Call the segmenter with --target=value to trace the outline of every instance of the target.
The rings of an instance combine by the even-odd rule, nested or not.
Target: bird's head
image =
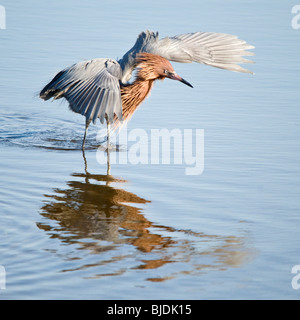
[[[166,78],[177,80],[193,88],[191,84],[182,78],[174,71],[173,67],[169,61],[161,56],[149,53],[139,53],[136,59],[139,71],[138,72],[138,77],[143,80],[155,80],[159,79],[162,80]]]

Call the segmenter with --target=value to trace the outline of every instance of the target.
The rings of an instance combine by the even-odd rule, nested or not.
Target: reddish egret
[[[239,72],[252,73],[238,64],[253,62],[242,57],[255,54],[246,50],[255,48],[233,35],[209,32],[198,32],[185,34],[159,39],[158,33],[147,31],[139,34],[134,46],[118,61],[106,58],[101,58],[80,62],[59,72],[53,79],[40,93],[40,97],[45,100],[52,98],[57,99],[64,98],[68,101],[71,110],[86,116],[86,127],[82,147],[84,149],[87,131],[91,121],[95,124],[98,117],[102,123],[106,120],[109,134],[110,124],[115,123],[116,127],[122,120],[129,120],[136,109],[148,95],[155,80],[168,78],[179,81],[191,87],[191,84],[176,74],[169,60],[184,63],[196,62],[227,70]],[[136,69],[137,73],[134,81],[130,83],[132,72]]]

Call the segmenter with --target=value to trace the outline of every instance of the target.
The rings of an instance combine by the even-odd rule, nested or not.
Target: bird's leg
[[[86,119],[86,123],[85,132],[82,145],[82,150],[86,149],[85,148],[85,143],[87,134],[88,128],[90,124],[91,120]]]
[[[86,177],[88,173],[87,170],[87,162],[85,154],[85,150],[83,148],[82,150],[82,154],[84,162],[85,169],[85,173]]]
[[[110,123],[108,119],[107,120],[107,175],[110,175],[111,168],[110,161]]]

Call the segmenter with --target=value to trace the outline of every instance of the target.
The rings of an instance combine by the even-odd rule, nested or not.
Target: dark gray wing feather
[[[47,100],[52,97],[56,99],[64,97],[69,103],[70,107],[73,111],[84,115],[86,119],[94,122],[99,118],[102,124],[106,118],[113,123],[115,114],[119,120],[122,120],[122,106],[120,88],[120,81],[122,72],[119,64],[115,61],[111,59],[95,59],[93,60],[80,62],[58,73],[54,78],[40,93],[41,98]]]

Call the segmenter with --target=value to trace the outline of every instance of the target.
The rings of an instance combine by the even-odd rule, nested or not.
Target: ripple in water
[[[0,144],[8,145],[17,145],[21,147],[37,148],[68,151],[71,150],[81,150],[84,131],[84,123],[78,123],[66,120],[50,119],[43,119],[39,114],[35,114],[28,116],[21,116],[18,114],[8,114],[3,116],[0,122],[1,126],[0,133]],[[97,126],[91,129],[86,142],[86,149],[95,149],[102,145],[105,146],[106,139],[105,135],[99,139],[96,139],[96,134]]]

